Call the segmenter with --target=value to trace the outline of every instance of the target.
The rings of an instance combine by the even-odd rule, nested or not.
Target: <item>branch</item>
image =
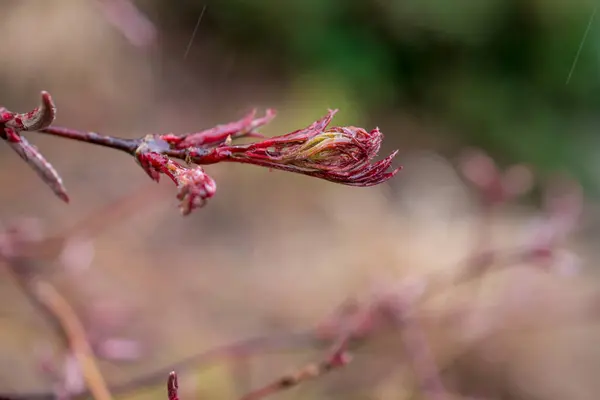
[[[117,138],[115,137],[102,135],[94,132],[81,131],[62,127],[47,127],[40,130],[37,132],[72,140],[79,141],[123,151],[129,154],[133,154],[136,148],[141,144],[141,140]]]
[[[67,300],[49,283],[39,278],[34,276],[35,265],[25,258],[17,257],[6,257],[0,253],[0,258],[8,264],[10,273],[24,293],[43,314],[56,329],[61,338],[65,341],[68,349],[76,358],[90,392],[96,400],[109,400],[113,398],[101,373],[81,322]]]
[[[401,330],[401,335],[406,353],[412,366],[420,388],[422,393],[430,400],[447,400],[449,396],[440,376],[440,372],[430,348],[423,330],[417,318],[411,317],[412,306],[411,302],[404,298],[399,293],[392,301],[386,302],[385,307],[393,320]]]
[[[33,290],[38,299],[46,305],[59,322],[63,330],[69,341],[69,347],[76,358],[81,369],[90,392],[96,400],[111,400],[112,398],[106,382],[98,366],[91,346],[87,339],[86,333],[81,322],[70,305],[52,285],[39,279],[33,283]]]
[[[198,132],[179,135],[171,134],[153,134],[137,139],[125,139],[61,127],[50,126],[55,117],[55,107],[49,94],[42,91],[42,104],[28,114],[18,114],[0,108],[0,136],[33,168],[61,199],[69,201],[61,178],[40,153],[20,135],[25,131],[36,131],[40,133],[115,149],[131,155],[154,181],[158,181],[161,174],[167,175],[177,186],[181,212],[186,215],[205,204],[206,200],[215,194],[216,184],[212,178],[206,174],[201,166],[223,162],[234,162],[259,166],[306,175],[345,185],[365,187],[380,184],[392,178],[401,168],[390,169],[397,151],[377,162],[373,162],[379,151],[384,136],[377,128],[369,132],[359,127],[328,127],[337,110],[330,110],[327,115],[305,128],[283,135],[244,145],[232,145],[233,140],[245,137],[262,137],[256,130],[269,123],[275,116],[275,110],[268,110],[264,116],[257,118],[255,109],[240,120]]]
[[[68,348],[74,347],[71,343],[75,343],[83,366],[88,365],[86,376],[90,377],[98,389],[71,394],[71,397],[82,398],[92,396],[102,399],[96,394],[102,392],[100,386],[102,381],[97,369],[94,372],[93,355],[75,314],[64,298],[48,283],[40,280],[37,276],[41,259],[52,259],[71,236],[84,234],[89,237],[98,233],[114,222],[141,209],[138,203],[143,200],[145,205],[150,204],[149,198],[158,193],[149,186],[113,202],[92,214],[61,234],[51,236],[47,238],[38,238],[23,224],[15,225],[0,234],[0,260],[8,264],[10,274],[21,289],[58,333]],[[167,373],[173,369],[182,370],[195,366],[230,359],[236,360],[268,351],[303,348],[320,343],[311,332],[285,334],[252,338],[214,348],[199,354],[191,355],[176,363],[135,379],[107,388],[115,395],[129,392],[162,381]],[[0,393],[0,399],[54,399],[57,394],[40,392],[19,394],[13,393]],[[72,334],[65,334],[67,326]],[[71,336],[77,340],[70,340]]]
[[[293,373],[285,375],[274,381],[243,396],[241,400],[259,400],[282,391],[290,389],[308,380],[312,380],[317,378],[336,369],[340,368],[346,365],[352,360],[347,350],[347,346],[351,337],[347,336],[333,346],[328,357],[320,363],[312,363],[307,365]]]
[[[201,353],[190,356],[176,363],[158,369],[153,372],[120,384],[113,385],[108,388],[113,395],[123,395],[164,381],[164,377],[174,370],[183,370],[229,359],[236,359],[258,354],[263,354],[268,351],[278,351],[305,348],[319,343],[312,332],[302,332],[268,336],[260,336],[213,348]],[[55,394],[47,392],[33,392],[31,393],[0,393],[0,399],[21,400],[55,400]],[[89,391],[73,395],[74,399],[84,399],[93,394]]]
[[[44,129],[52,123],[56,114],[56,108],[49,93],[42,91],[41,96],[42,100],[40,105],[30,112],[25,114],[13,113],[0,106],[0,138],[7,142],[12,149],[28,164],[53,191],[59,198],[66,202],[69,201],[66,191],[61,178],[49,162],[39,152],[36,147],[32,146],[25,138],[21,136],[20,132]]]

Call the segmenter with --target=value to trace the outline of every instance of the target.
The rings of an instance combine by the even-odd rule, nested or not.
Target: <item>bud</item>
[[[202,168],[197,165],[192,168],[184,168],[180,167],[172,173],[178,189],[177,198],[180,202],[180,210],[183,215],[189,215],[194,209],[203,207],[207,199],[212,197],[216,191],[216,183],[213,178],[206,174]]]
[[[177,374],[173,370],[169,375],[167,383],[168,400],[179,400],[178,393],[178,386],[179,388]]]
[[[0,123],[7,128],[11,128],[17,131],[34,131],[49,127],[54,120],[56,115],[56,108],[52,99],[49,93],[45,91],[41,91],[41,104],[28,113],[14,113],[9,111],[4,108],[0,108]]]
[[[178,190],[177,194],[177,198],[180,202],[180,210],[183,215],[189,215],[194,209],[203,207],[207,199],[212,197],[215,193],[216,189],[216,183],[213,178],[207,175],[201,167],[196,165],[182,166],[165,155],[154,152],[154,146],[161,144],[150,140],[136,150],[136,160],[153,180],[159,181],[161,173],[167,175],[176,185]]]
[[[359,127],[337,127],[327,128],[337,110],[330,110],[327,115],[304,129],[251,144],[232,146],[223,145],[210,150],[198,149],[191,149],[189,155],[193,162],[199,164],[209,164],[224,161],[247,163],[311,176],[351,186],[372,186],[386,181],[395,175],[401,167],[388,171],[397,150],[379,162],[370,163],[379,151],[383,137],[382,133],[377,128],[369,132]]]
[[[46,128],[54,121],[56,114],[56,108],[49,93],[44,91],[41,94],[41,104],[30,112],[26,113],[15,113],[7,110],[6,108],[0,107],[0,138],[6,141],[9,145],[41,178],[54,192],[63,201],[68,202],[69,199],[61,178],[53,167],[36,148],[27,141],[25,137],[21,136],[21,132],[26,131],[34,131]]]

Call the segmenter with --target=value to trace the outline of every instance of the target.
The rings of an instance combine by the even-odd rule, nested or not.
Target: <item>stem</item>
[[[198,165],[208,165],[223,162],[229,162],[247,164],[291,172],[302,173],[319,172],[316,170],[312,170],[307,168],[303,169],[297,166],[273,161],[267,158],[249,157],[236,157],[235,154],[244,154],[249,148],[249,146],[237,146],[221,147],[210,149],[194,148],[190,153],[183,150],[171,150],[164,153],[168,156],[175,158],[184,159],[188,158],[192,162]]]
[[[110,392],[114,395],[122,395],[160,382],[173,370],[182,370],[194,367],[202,367],[210,363],[229,360],[235,360],[253,355],[274,351],[286,351],[305,348],[319,343],[315,341],[313,332],[298,332],[271,336],[260,336],[213,348],[200,354],[191,355],[184,359],[165,367],[135,379],[109,387]],[[0,393],[0,399],[19,400],[55,400],[54,394],[49,392],[32,392],[30,393]],[[83,393],[73,395],[73,399],[83,399],[92,394],[89,390]]]
[[[34,283],[34,289],[37,297],[51,310],[55,317],[59,322],[69,340],[69,347],[76,357],[89,390],[95,400],[111,400],[112,397],[105,380],[99,368],[91,346],[87,339],[85,330],[79,319],[71,306],[53,286],[46,282],[38,280]]]
[[[95,132],[80,131],[61,127],[51,127],[53,126],[39,130],[38,132],[68,139],[80,141],[111,148],[123,151],[129,154],[133,154],[137,148],[141,143],[141,139],[126,139],[102,135]]]
[[[267,397],[295,387],[306,381],[315,379],[334,370],[345,366],[351,361],[347,349],[352,339],[352,330],[345,330],[331,347],[328,355],[325,359],[318,363],[313,363],[306,365],[292,374],[285,375],[274,381],[250,392],[243,396],[240,400],[260,400]]]
[[[419,387],[425,398],[432,400],[448,400],[449,397],[441,378],[439,369],[424,332],[417,318],[412,318],[409,314],[409,309],[410,305],[402,301],[391,304],[392,317],[401,330],[401,337],[404,345],[404,349],[412,366]]]
[[[72,307],[64,297],[50,284],[32,275],[35,265],[29,260],[25,258],[6,258],[0,255],[0,260],[4,261],[9,266],[8,270],[11,276],[35,306],[39,308],[48,319],[68,348],[76,358],[86,383],[89,393],[97,400],[111,400],[112,397],[107,384],[99,368],[91,346],[87,339],[85,329]],[[13,398],[9,395],[0,395],[0,398]]]

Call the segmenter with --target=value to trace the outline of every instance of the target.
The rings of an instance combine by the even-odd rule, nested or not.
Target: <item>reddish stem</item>
[[[133,154],[142,141],[141,139],[126,139],[102,135],[95,132],[80,131],[68,128],[51,126],[40,130],[38,132],[73,140],[79,141],[111,148],[123,151],[129,154]]]

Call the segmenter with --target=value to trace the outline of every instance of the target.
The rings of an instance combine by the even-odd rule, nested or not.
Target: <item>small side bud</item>
[[[179,400],[178,393],[178,379],[177,375],[175,371],[172,371],[169,375],[167,384],[168,400]]]
[[[19,131],[34,131],[46,128],[51,125],[55,118],[56,114],[56,109],[51,96],[47,91],[41,91],[41,104],[30,112],[22,114],[12,114],[8,119],[4,121],[4,125],[9,128],[12,128]]]
[[[216,191],[216,183],[213,178],[207,175],[201,167],[196,165],[189,166],[184,166],[174,161],[167,156],[156,152],[153,147],[148,145],[154,139],[149,139],[149,142],[142,143],[135,153],[136,160],[153,180],[159,181],[160,174],[166,174],[176,185],[178,190],[177,194],[177,198],[180,202],[180,210],[183,215],[189,215],[192,211],[205,205],[207,199],[213,197]]]

